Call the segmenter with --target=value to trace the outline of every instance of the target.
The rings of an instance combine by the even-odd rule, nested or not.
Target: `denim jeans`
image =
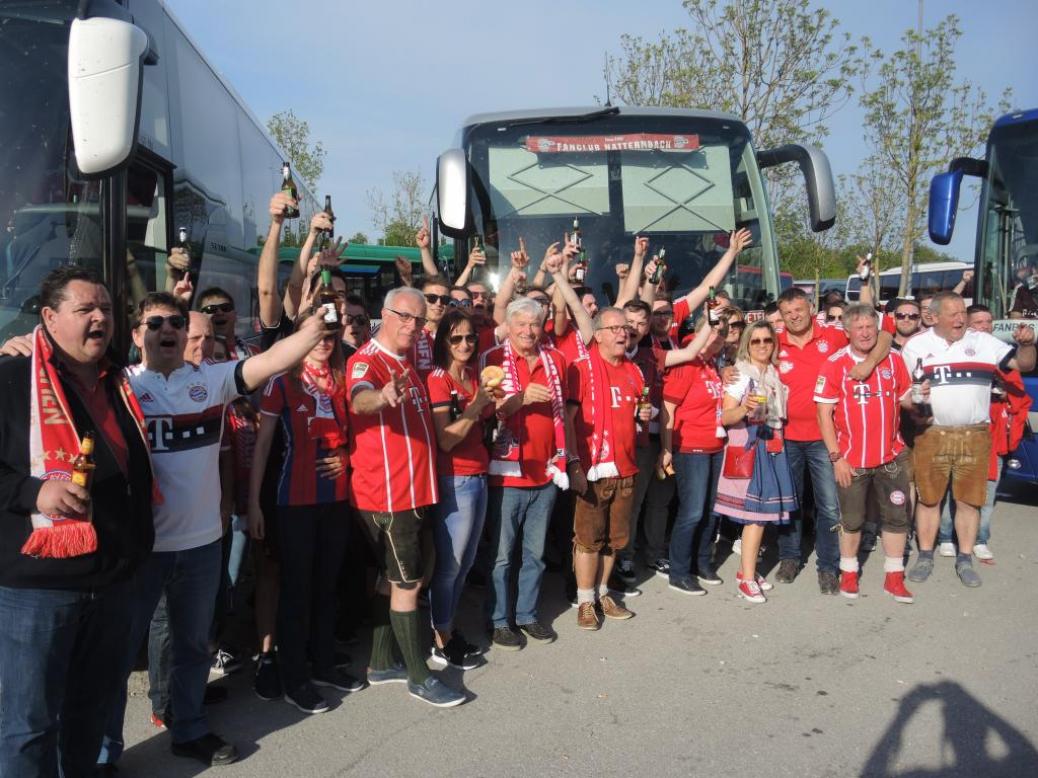
[[[467,574],[472,566],[485,521],[488,495],[486,475],[470,476],[440,476],[439,481],[440,501],[433,515],[433,537],[436,555],[435,566],[430,585],[430,608],[432,624],[435,629],[443,631],[452,626]]]
[[[172,657],[169,679],[169,690],[173,723],[171,729],[172,741],[180,743],[196,739],[210,732],[203,705],[203,700],[212,659],[209,649],[209,636],[221,573],[221,540],[203,546],[177,552],[153,552],[137,572],[132,582],[133,615],[127,631],[124,625],[123,634],[130,637],[121,658],[123,663],[118,702],[112,707],[105,729],[105,739],[98,759],[98,763],[115,763],[123,750],[122,730],[126,704],[126,686],[137,652],[148,630],[160,596],[166,596]]]
[[[980,545],[986,545],[990,539],[990,528],[991,518],[996,501],[997,489],[1001,477],[1003,466],[1003,458],[999,457],[997,461],[996,477],[994,481],[988,480],[985,504],[980,508],[980,522],[975,544]],[[955,501],[949,493],[943,503],[938,539],[939,543],[952,542],[954,529]],[[964,549],[963,553],[972,551],[972,549]]]
[[[129,589],[125,582],[94,592],[0,587],[0,776],[93,776],[95,759],[102,740],[105,721],[120,682],[130,608]]]
[[[163,718],[169,709],[169,676],[171,664],[171,649],[168,613],[164,594],[160,599],[150,622],[148,637],[148,651],[149,697],[153,714]]]
[[[279,506],[278,511],[277,532],[280,551],[280,590],[277,615],[278,661],[286,691],[293,691],[310,679],[307,663],[309,649],[315,675],[327,673],[334,668],[334,641],[337,607],[337,584],[349,537],[350,519],[347,503],[338,502],[307,506]]]
[[[833,529],[839,522],[839,512],[835,476],[824,441],[785,441],[785,449],[800,509],[794,512],[789,523],[778,527],[778,547],[780,560],[795,560],[799,565],[802,559],[803,501],[805,470],[809,470],[813,489],[815,512],[815,545],[817,570],[839,573],[839,538]]]
[[[723,457],[722,451],[710,454],[674,452],[673,459],[679,504],[671,534],[669,553],[670,569],[670,579],[676,581],[687,578],[692,574],[692,558],[694,545],[698,572],[712,571],[711,555],[716,529],[716,520],[712,510]]]
[[[543,553],[548,524],[558,489],[551,481],[542,486],[529,488],[507,487],[492,487],[489,492],[488,515],[490,543],[496,550],[494,565],[488,580],[486,608],[488,618],[493,628],[509,626],[510,594],[513,577],[513,557],[516,541],[521,534],[521,562],[518,574],[518,595],[514,610],[515,625],[537,622],[537,607],[544,568]]]
[[[656,476],[656,464],[660,450],[659,436],[650,436],[649,446],[636,449],[638,471],[635,482],[634,502],[632,506],[628,545],[618,554],[621,559],[633,561],[639,552],[646,564],[651,564],[665,555],[666,535],[669,507],[675,493],[675,480],[672,476],[660,481]],[[638,529],[640,523],[645,545],[640,544]],[[644,518],[640,516],[644,506]]]

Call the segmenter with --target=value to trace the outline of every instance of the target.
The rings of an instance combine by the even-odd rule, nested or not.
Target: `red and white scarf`
[[[539,347],[537,353],[544,369],[551,398],[554,440],[554,453],[547,463],[546,472],[558,487],[564,490],[570,488],[566,468],[566,455],[564,413],[564,401],[560,375],[554,362],[546,349]],[[489,470],[490,474],[512,477],[523,477],[520,454],[523,432],[523,417],[526,411],[521,407],[518,411],[502,421],[502,425],[492,449]],[[517,367],[517,359],[510,341],[506,340],[503,345],[504,357],[502,367],[505,375],[501,385],[506,397],[521,393],[523,389]]]
[[[587,480],[591,482],[606,478],[616,478],[620,475],[615,461],[616,447],[613,418],[610,407],[610,384],[605,361],[598,347],[589,350],[589,391],[592,433],[590,444],[590,466],[586,474]],[[636,387],[643,382],[640,371],[633,363],[625,359],[622,364]]]
[[[30,444],[30,475],[41,480],[72,480],[72,462],[80,451],[81,441],[73,422],[59,377],[53,363],[53,346],[40,325],[33,333],[34,343],[31,371]],[[33,530],[20,551],[25,555],[52,558],[68,558],[97,552],[98,539],[89,515],[69,516],[53,516],[33,512],[31,519]],[[118,386],[121,398],[134,419],[147,448],[147,435],[143,413],[124,374],[120,374]]]

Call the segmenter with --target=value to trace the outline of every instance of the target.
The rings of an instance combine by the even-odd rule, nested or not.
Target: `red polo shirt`
[[[801,347],[790,343],[788,332],[783,329],[778,333],[779,361],[778,368],[781,381],[789,390],[787,413],[788,418],[784,432],[786,439],[797,441],[817,441],[822,439],[817,420],[817,410],[814,400],[815,385],[823,363],[847,344],[848,340],[842,328],[822,327],[813,324],[812,338]]]

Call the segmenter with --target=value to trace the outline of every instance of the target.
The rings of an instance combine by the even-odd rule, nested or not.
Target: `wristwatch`
[[[842,454],[838,451],[830,451],[828,455],[830,462],[834,464],[842,458]]]

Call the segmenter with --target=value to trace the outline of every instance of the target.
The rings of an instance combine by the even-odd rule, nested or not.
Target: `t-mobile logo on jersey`
[[[610,386],[611,398],[611,407],[615,409],[620,407],[620,402],[623,396],[622,389],[617,386]]]
[[[864,406],[872,395],[872,394],[867,385],[862,383],[857,383],[852,390],[853,394],[858,404]]]

